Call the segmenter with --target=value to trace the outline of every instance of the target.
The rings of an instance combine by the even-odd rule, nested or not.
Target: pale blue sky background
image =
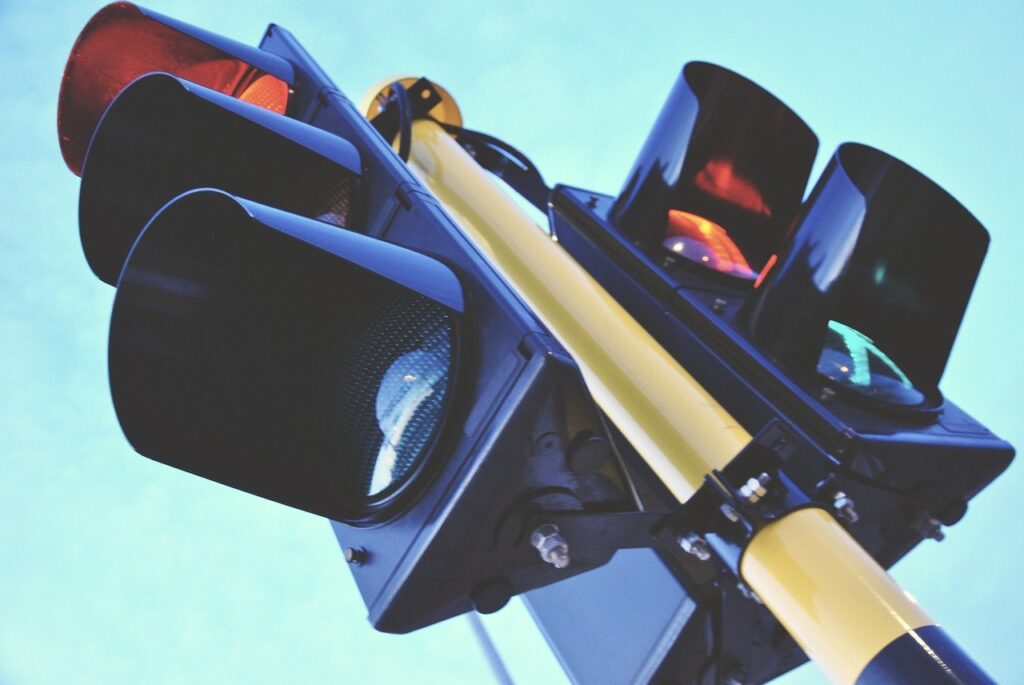
[[[0,113],[0,457],[0,683],[487,683],[488,673],[463,618],[402,638],[373,633],[327,522],[224,488],[136,456],[120,435],[106,385],[106,335],[113,290],[93,278],[79,250],[76,214],[78,183],[61,162],[55,129],[56,94],[64,61],[78,31],[101,3],[0,0],[0,63],[4,103]],[[795,108],[822,138],[818,170],[839,142],[852,139],[870,143],[907,160],[950,190],[990,229],[994,242],[943,383],[946,393],[1011,443],[1024,446],[1021,284],[1024,135],[1024,3],[921,2],[789,3],[772,2],[558,3],[306,2],[224,0],[220,2],[153,2],[151,8],[254,44],[271,20],[293,30],[353,100],[381,77],[399,73],[425,74],[447,87],[459,101],[468,125],[511,141],[529,154],[550,179],[616,193],[680,66],[691,58],[719,62],[761,83]],[[1018,464],[974,502],[965,521],[948,531],[946,543],[926,543],[896,568],[895,575],[1001,683],[1023,682],[1024,650],[1020,650],[1024,595],[1021,583],[1024,468]],[[521,609],[513,607],[488,621],[519,682],[560,682]],[[819,674],[807,667],[790,682],[820,682]]]

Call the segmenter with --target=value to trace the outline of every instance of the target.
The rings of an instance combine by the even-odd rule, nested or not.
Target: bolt
[[[721,506],[720,509],[723,514],[726,518],[734,523],[740,521],[741,517],[737,510],[730,504],[726,503]]]
[[[535,448],[537,452],[544,453],[548,453],[556,451],[560,451],[561,447],[558,434],[554,432],[548,432],[541,435],[535,442]]]
[[[736,668],[729,671],[725,677],[725,685],[747,685],[749,676],[745,670],[741,668]]]
[[[771,481],[771,476],[766,473],[762,473],[756,478],[751,477],[746,482],[739,490],[739,494],[751,504],[755,504],[763,498],[767,493],[767,486]]]
[[[596,208],[598,199],[595,195],[590,195],[587,200],[587,207],[591,209]]]
[[[726,300],[720,298],[716,298],[712,304],[712,310],[716,313],[721,313],[724,311],[727,304]]]
[[[833,505],[839,518],[849,524],[854,524],[858,522],[860,516],[856,513],[854,500],[842,491],[836,491],[833,496]]]
[[[821,403],[826,404],[830,402],[835,398],[836,394],[835,390],[825,387],[821,389],[819,396],[819,400]]]
[[[345,547],[343,550],[343,557],[347,563],[358,566],[366,562],[368,558],[368,553],[363,547]]]
[[[566,568],[570,562],[568,542],[561,535],[556,524],[546,523],[536,527],[531,536],[531,543],[538,551],[542,560],[560,569]]]
[[[566,460],[570,470],[577,474],[594,474],[600,472],[612,457],[611,447],[608,441],[602,436],[586,432],[577,436],[571,441],[566,453]]]
[[[710,559],[711,553],[710,549],[706,541],[700,536],[695,533],[689,533],[677,536],[677,542],[683,551],[696,557],[701,561],[706,561]]]
[[[927,538],[940,542],[945,539],[945,535],[943,531],[941,522],[935,518],[929,518],[923,523],[922,523],[919,529],[922,535]]]
[[[743,581],[737,580],[737,588],[742,596],[763,606],[763,602],[759,596],[745,583]]]

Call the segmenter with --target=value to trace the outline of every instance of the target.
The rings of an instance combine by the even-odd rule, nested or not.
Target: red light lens
[[[282,114],[287,106],[289,87],[287,83],[206,43],[146,15],[142,9],[130,3],[122,2],[106,6],[91,19],[77,39],[65,69],[58,106],[58,134],[65,161],[74,173],[80,174],[86,151],[93,132],[106,107],[126,85],[141,75],[156,71],[164,71]]]
[[[745,280],[754,280],[758,275],[750,267],[744,256],[724,228],[709,220],[694,214],[672,209],[668,214],[668,222],[663,247],[674,254],[721,273]]]
[[[264,74],[256,79],[239,94],[238,99],[283,115],[287,108],[289,96],[289,88],[287,83],[268,74]]]

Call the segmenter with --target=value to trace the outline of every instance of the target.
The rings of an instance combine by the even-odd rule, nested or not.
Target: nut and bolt
[[[848,524],[853,524],[858,522],[859,516],[855,508],[854,500],[842,491],[836,491],[833,496],[833,505],[836,511],[837,516]]]
[[[725,677],[725,685],[746,685],[750,682],[747,672],[741,668],[736,668],[729,670]]]
[[[744,485],[739,488],[739,495],[751,504],[755,504],[763,498],[767,493],[767,486],[771,481],[771,476],[766,473],[762,473],[755,478],[749,478]]]
[[[531,544],[537,549],[542,560],[560,569],[568,567],[570,563],[569,549],[567,541],[560,533],[557,524],[546,523],[536,527],[531,536]]]
[[[945,539],[945,534],[942,529],[941,521],[935,518],[929,518],[919,526],[919,530],[924,537],[940,542]]]
[[[701,561],[706,561],[710,559],[711,555],[711,551],[706,541],[700,536],[695,533],[680,534],[677,538],[677,543],[683,551],[694,556]]]

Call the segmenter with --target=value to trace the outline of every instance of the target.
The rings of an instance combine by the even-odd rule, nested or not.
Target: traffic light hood
[[[281,57],[224,37],[127,2],[116,2],[104,7],[91,18],[78,37],[65,67],[58,104],[58,132],[62,154],[73,173],[80,174],[86,149],[100,116],[121,89],[140,75],[156,71],[166,71],[278,113],[286,112],[295,78],[293,66]]]
[[[144,225],[160,207],[179,194],[198,187],[215,187],[305,216],[340,225],[351,225],[360,165],[359,152],[346,140],[308,125],[167,74],[157,73],[139,77],[120,93],[100,119],[85,158],[80,195],[80,235],[87,260],[99,279],[115,285],[128,251]]]
[[[804,121],[772,94],[738,74],[710,63],[692,62],[684,66],[612,209],[612,222],[623,234],[649,249],[659,249],[665,239],[670,210],[680,210],[723,227],[754,270],[758,271],[781,240],[800,205],[819,141]]]
[[[924,397],[925,404],[935,407],[942,402],[937,389],[990,239],[981,224],[946,191],[904,162],[868,146],[850,143],[839,146],[798,218],[776,262],[748,306],[748,327],[758,346],[796,372],[814,373],[829,331],[845,337],[854,347],[879,350]],[[841,385],[855,386],[856,364],[841,364],[836,379]],[[879,393],[863,372],[864,394]]]
[[[393,507],[424,467],[444,424],[458,367],[458,321],[463,309],[462,288],[456,276],[440,262],[404,248],[212,190],[195,190],[174,200],[152,219],[131,251],[117,291],[111,324],[109,358],[112,398],[123,431],[135,449],[147,457],[261,496],[337,520],[354,521]]]

